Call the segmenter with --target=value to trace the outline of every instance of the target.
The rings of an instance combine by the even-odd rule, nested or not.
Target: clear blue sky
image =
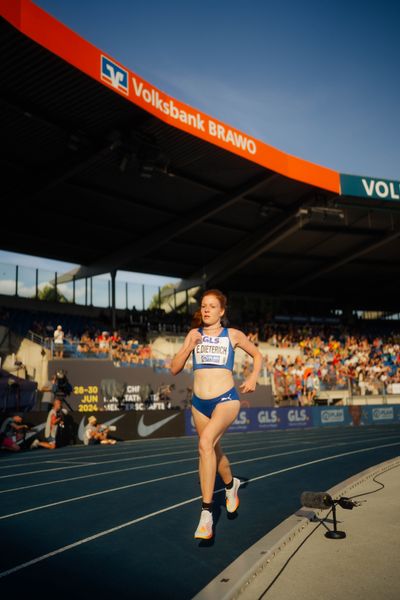
[[[391,2],[332,1],[264,0],[162,1],[139,2],[124,0],[35,0],[37,4],[95,45],[165,92],[286,152],[342,172],[400,180],[400,117],[399,38],[400,4]],[[0,252],[0,261],[6,256]]]
[[[345,173],[400,179],[400,86],[399,69],[400,49],[399,38],[400,4],[386,1],[332,0],[305,1],[291,0],[234,0],[170,1],[150,0],[143,2],[124,0],[35,0],[39,5],[82,36],[167,93],[284,151]]]

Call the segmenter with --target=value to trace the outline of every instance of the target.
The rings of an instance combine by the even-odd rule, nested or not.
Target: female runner
[[[248,340],[244,333],[238,330],[225,327],[220,323],[226,312],[227,300],[223,293],[218,290],[208,290],[202,295],[201,308],[195,316],[195,325],[202,325],[190,330],[181,348],[172,360],[171,371],[173,375],[179,373],[184,367],[189,356],[193,351],[194,384],[192,402],[192,413],[199,440],[199,469],[202,498],[202,508],[200,520],[194,536],[199,539],[210,539],[213,535],[212,501],[217,470],[225,484],[227,512],[234,513],[239,505],[238,491],[240,480],[233,477],[228,459],[221,449],[220,440],[225,431],[236,420],[240,406],[239,395],[235,387],[232,372],[234,364],[234,349],[239,346],[253,358],[253,370],[240,387],[241,393],[254,392],[257,380],[262,364],[262,356],[255,345]]]

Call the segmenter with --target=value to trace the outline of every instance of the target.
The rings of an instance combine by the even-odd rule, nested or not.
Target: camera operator
[[[56,373],[53,379],[52,391],[54,395],[54,398],[60,400],[62,404],[64,402],[71,411],[73,410],[67,401],[67,397],[71,394],[72,390],[72,386],[67,378],[66,373],[60,368]]]
[[[64,429],[64,419],[67,411],[62,408],[62,401],[56,397],[53,404],[53,407],[48,414],[45,430],[45,441],[42,442],[37,439],[32,443],[31,448],[41,447],[53,450],[57,447],[57,438],[60,430]]]

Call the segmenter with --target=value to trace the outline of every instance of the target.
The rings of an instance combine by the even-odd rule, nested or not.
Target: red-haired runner
[[[200,309],[194,316],[193,327],[189,332],[181,348],[173,358],[171,364],[171,371],[175,376],[183,369],[188,358],[193,353],[194,381],[192,403],[192,415],[199,438],[199,471],[202,496],[202,509],[199,523],[194,535],[196,539],[210,539],[213,535],[212,503],[217,470],[225,485],[226,506],[228,513],[234,513],[239,505],[238,490],[241,482],[237,477],[233,477],[228,458],[223,452],[220,441],[224,433],[238,416],[240,406],[239,395],[233,380],[234,352],[237,347],[241,348],[253,358],[253,370],[239,387],[242,393],[254,392],[262,363],[262,356],[257,348],[241,330],[225,327],[227,302],[225,295],[218,290],[207,290],[202,296]]]

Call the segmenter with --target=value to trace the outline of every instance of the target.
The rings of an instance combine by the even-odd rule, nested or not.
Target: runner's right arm
[[[188,358],[190,354],[197,345],[202,342],[202,337],[200,333],[197,329],[192,329],[187,335],[183,344],[181,348],[177,353],[172,360],[170,370],[173,376],[182,371]]]

